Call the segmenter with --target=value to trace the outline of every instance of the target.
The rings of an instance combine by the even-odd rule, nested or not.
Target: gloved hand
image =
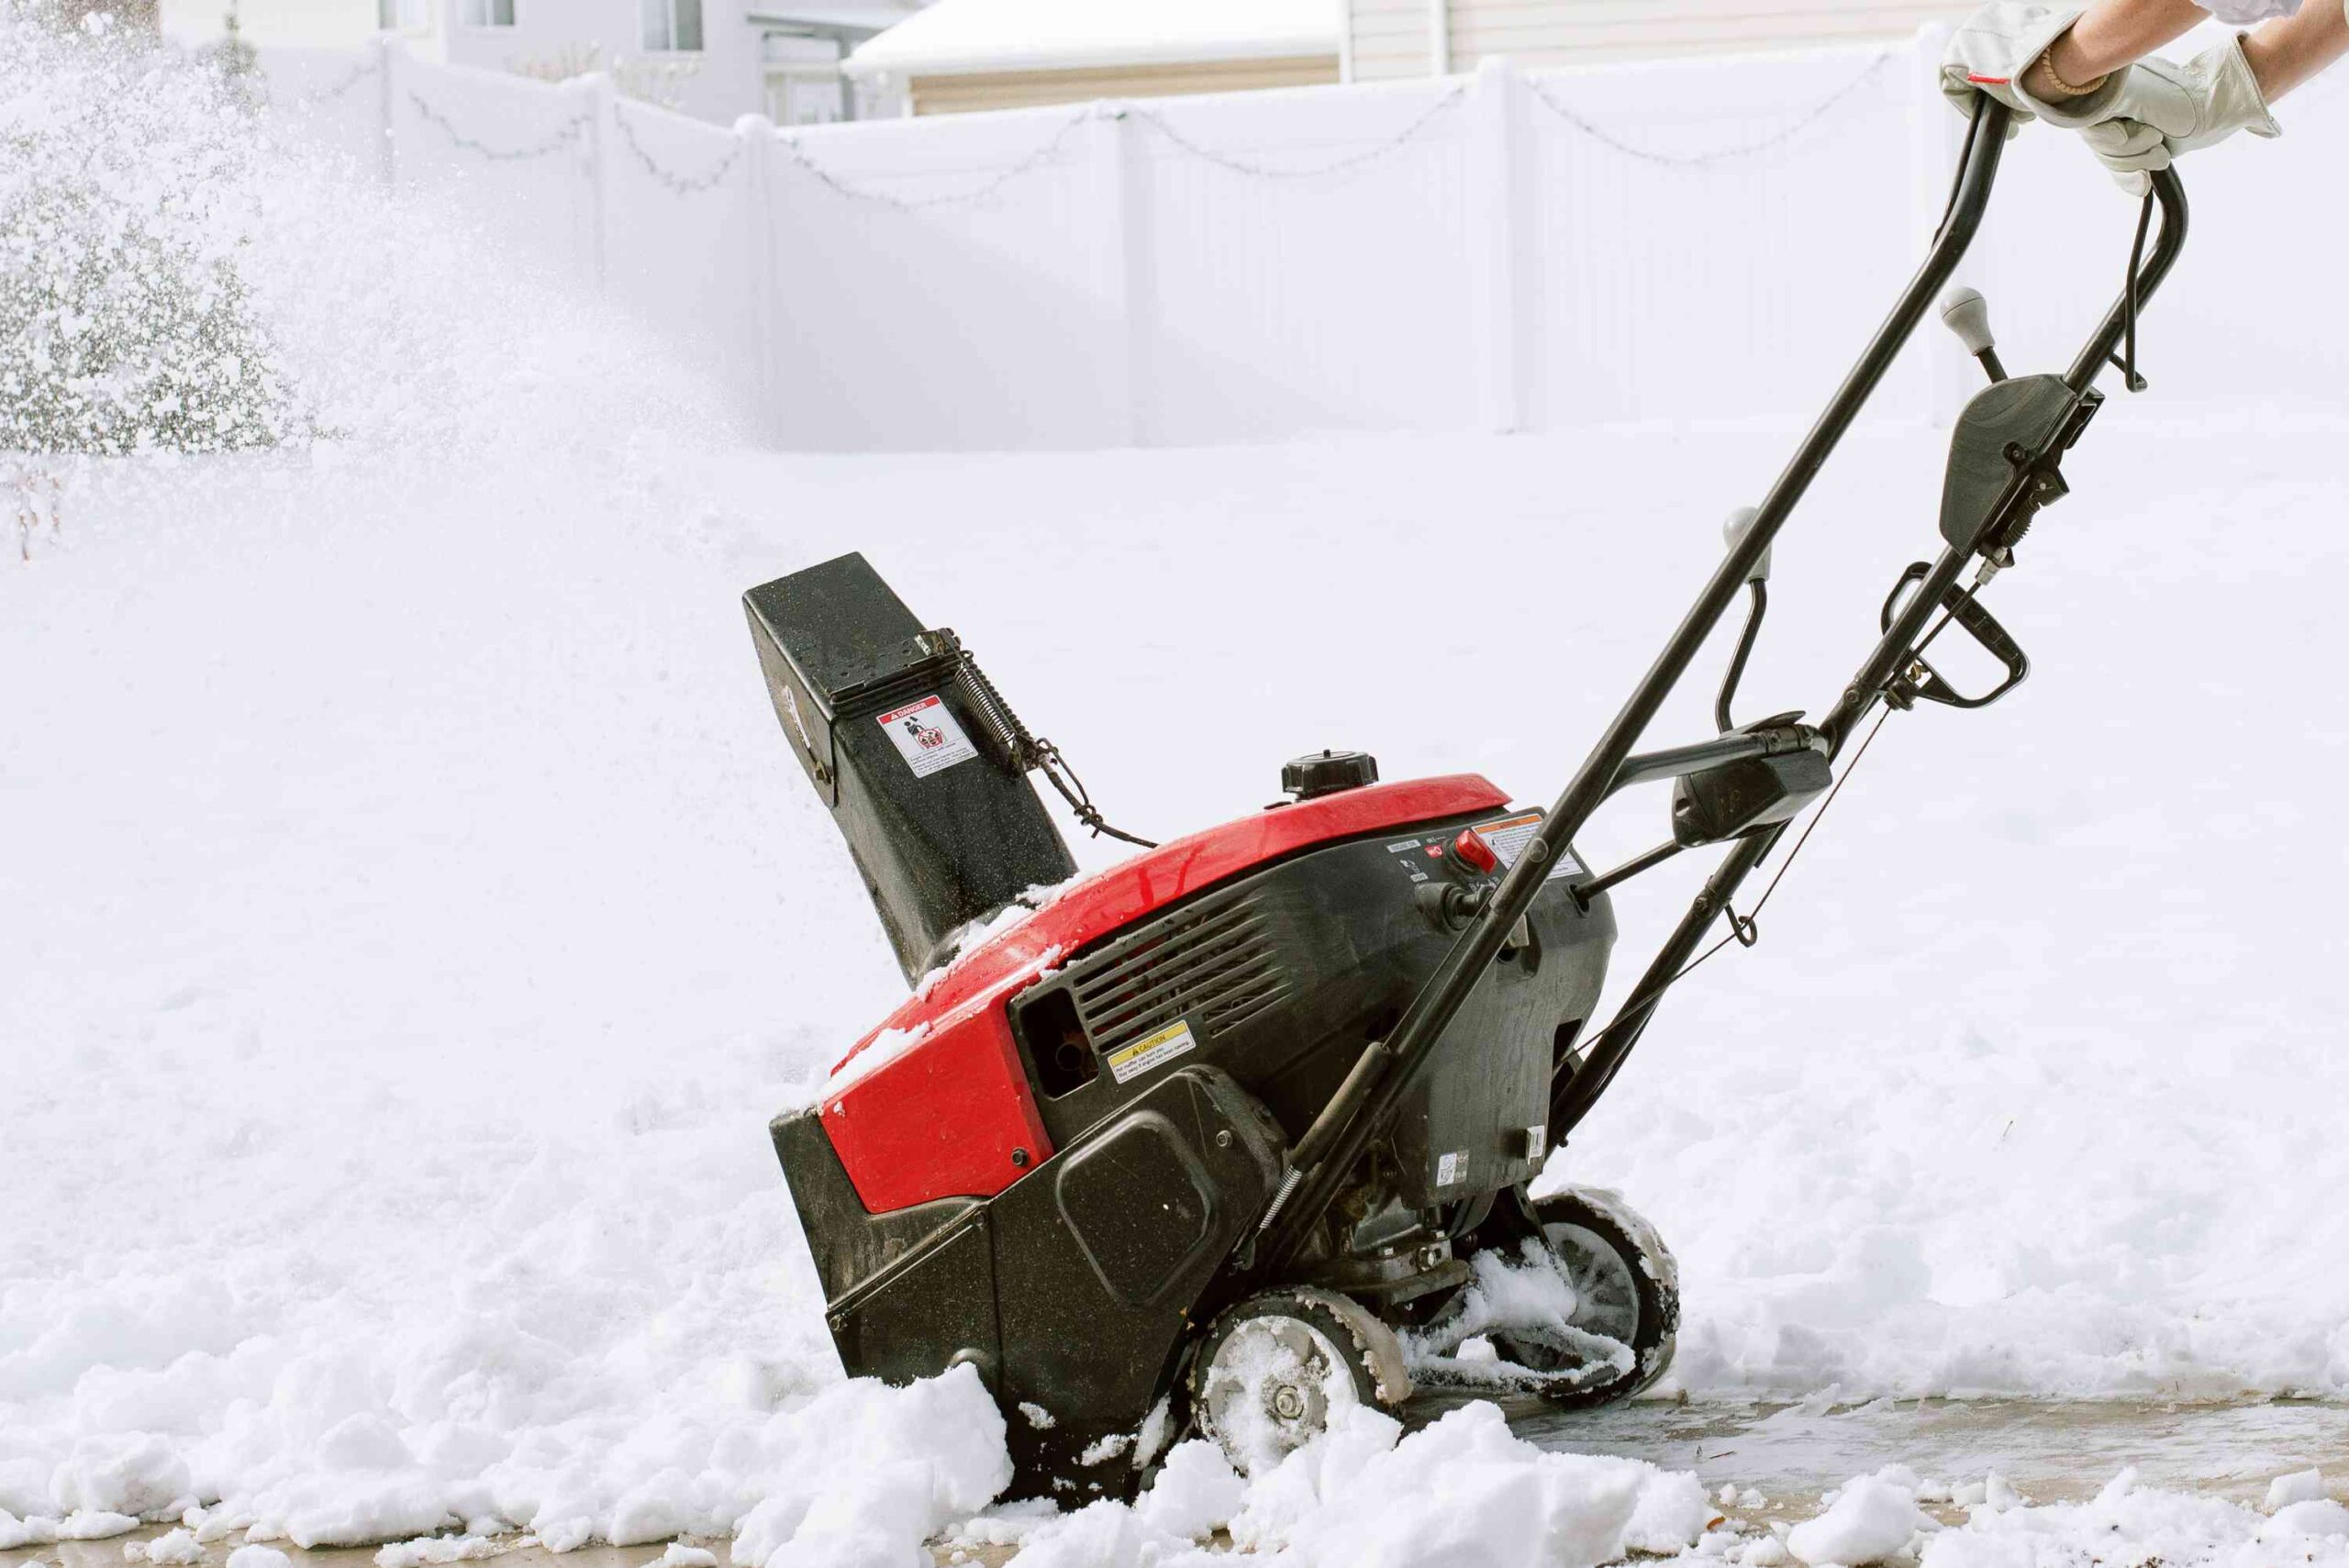
[[[2267,139],[2281,135],[2237,37],[2232,37],[2184,64],[2151,57],[2115,75],[2118,90],[2103,119],[2082,128],[2083,138],[2130,194],[2143,195],[2152,172],[2167,168],[2177,155],[2213,144],[2242,129]]]
[[[1992,0],[1962,23],[1954,32],[1942,69],[1942,90],[1959,112],[1971,117],[1976,92],[1987,93],[2018,111],[2009,135],[2036,117],[2062,128],[2079,129],[2107,118],[2121,92],[2123,72],[2111,74],[2093,93],[2050,102],[2032,95],[2023,85],[2027,71],[2081,15],[2077,7],[2057,8],[2007,0]]]

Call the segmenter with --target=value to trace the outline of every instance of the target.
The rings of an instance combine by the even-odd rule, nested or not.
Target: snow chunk
[[[2324,1497],[2289,1503],[2277,1511],[2258,1530],[2258,1540],[2272,1541],[2296,1537],[2349,1537],[2349,1506]]]
[[[662,1555],[651,1568],[718,1568],[718,1558],[713,1551],[678,1540],[670,1542]]]
[[[287,1554],[274,1548],[260,1544],[247,1544],[233,1551],[228,1558],[227,1568],[290,1568],[290,1559]]]
[[[1146,1527],[1159,1534],[1184,1540],[1200,1540],[1227,1526],[1243,1505],[1244,1485],[1218,1445],[1202,1439],[1183,1442],[1173,1451],[1148,1490],[1135,1502],[1134,1510]]]
[[[1047,1498],[1031,1498],[999,1506],[975,1517],[952,1525],[946,1533],[947,1541],[957,1548],[1019,1545],[1044,1525],[1061,1516],[1057,1504]]]
[[[417,1568],[490,1557],[503,1549],[501,1543],[484,1535],[468,1534],[462,1536],[426,1536],[384,1546],[374,1555],[375,1568]]]
[[[1078,1456],[1078,1464],[1084,1467],[1097,1466],[1123,1455],[1132,1444],[1132,1435],[1125,1433],[1113,1433],[1105,1436],[1085,1447]]]
[[[122,1513],[100,1509],[77,1511],[53,1525],[52,1540],[63,1541],[100,1540],[127,1533],[139,1528],[141,1521],[136,1517]]]
[[[126,1542],[121,1551],[126,1562],[182,1565],[196,1563],[202,1560],[203,1551],[191,1529],[173,1529],[148,1542]]]
[[[2327,1496],[2321,1469],[2311,1468],[2279,1476],[2272,1480],[2266,1491],[2263,1507],[2271,1513],[2294,1504],[2320,1500]]]
[[[47,1545],[58,1540],[57,1520],[39,1516],[20,1519],[4,1510],[0,1510],[0,1551],[14,1550],[28,1545]]]
[[[1883,1562],[1904,1551],[1928,1522],[1918,1507],[1912,1491],[1892,1481],[1872,1476],[1854,1479],[1845,1485],[1826,1512],[1792,1529],[1785,1544],[1803,1562],[1815,1565],[1832,1563],[1853,1568]]]
[[[1634,1513],[1624,1532],[1624,1545],[1631,1551],[1669,1556],[1694,1546],[1721,1517],[1707,1498],[1702,1486],[1694,1473],[1658,1473],[1642,1488]]]

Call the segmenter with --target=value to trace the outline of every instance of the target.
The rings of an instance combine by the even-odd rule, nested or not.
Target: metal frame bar
[[[2012,112],[1983,95],[1946,217],[1922,264],[1822,414],[1639,684],[1553,805],[1546,818],[1385,1041],[1374,1042],[1296,1148],[1292,1174],[1268,1211],[1252,1262],[1259,1273],[1279,1269],[1308,1238],[1345,1177],[1531,906],[1559,855],[1624,779],[1634,747],[1922,318],[1977,234],[1998,170]],[[1645,1028],[1664,987],[1680,971],[1715,917],[1784,832],[1783,827],[1738,841],[1657,955],[1601,1048],[1553,1092],[1551,1135],[1554,1144],[1587,1111]],[[1875,703],[1971,553],[1946,549],[1920,590],[1887,632],[1821,727],[1832,757]],[[2186,213],[2182,185],[2166,171],[2154,180],[2164,214],[2163,235],[2142,279],[2141,300],[2165,277],[2185,239]],[[2112,311],[2066,377],[2076,393],[2090,387],[2132,316],[2125,298]]]

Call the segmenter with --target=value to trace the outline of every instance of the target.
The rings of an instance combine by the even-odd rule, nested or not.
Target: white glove
[[[2090,94],[2055,101],[2043,101],[2026,91],[2022,83],[2027,71],[2077,18],[2080,10],[1995,0],[1964,21],[1954,33],[1942,70],[1942,90],[1960,113],[1971,116],[1975,93],[1986,92],[2018,112],[2009,134],[2035,117],[2062,128],[2079,129],[2110,117],[2111,103],[2120,95],[2120,73],[2116,72]]]
[[[2084,139],[2132,195],[2143,195],[2151,173],[2168,167],[2177,155],[2216,143],[2241,129],[2267,139],[2281,135],[2237,37],[2232,37],[2183,64],[2151,57],[2115,75],[2119,90],[2104,118],[2081,129]]]

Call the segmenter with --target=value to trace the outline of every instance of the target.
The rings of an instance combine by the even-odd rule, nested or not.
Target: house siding
[[[1505,55],[1522,66],[1542,67],[1617,59],[1789,48],[1900,37],[1926,21],[1956,19],[1971,7],[1943,0],[1874,0],[1868,4],[1788,4],[1784,0],[1345,0],[1353,75],[1358,81],[1430,73],[1430,7],[1444,5],[1449,71],[1470,71],[1486,58]]]
[[[1438,69],[1432,59],[1432,30],[1436,13],[1434,0],[1345,0],[1345,23],[1351,44],[1350,66],[1353,81],[1369,81],[1425,76]]]
[[[1183,62],[1056,71],[1028,71],[911,77],[907,84],[912,112],[918,116],[1050,106],[1107,98],[1143,98],[1332,83],[1340,77],[1336,54],[1310,56]]]

